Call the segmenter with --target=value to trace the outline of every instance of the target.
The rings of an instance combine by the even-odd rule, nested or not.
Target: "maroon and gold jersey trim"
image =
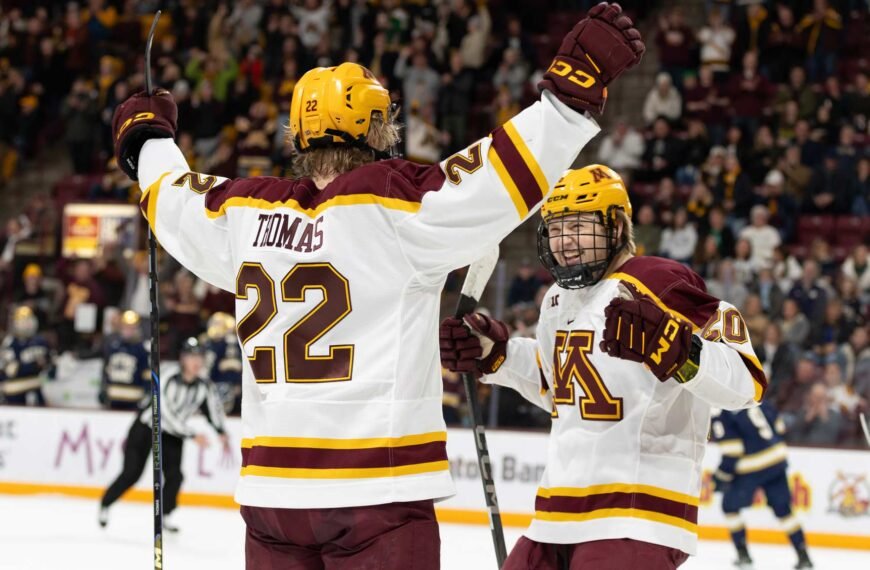
[[[351,439],[262,437],[242,440],[242,464],[241,475],[288,478],[339,479],[391,477],[449,470],[446,449],[446,432],[431,432],[394,438],[373,438]]]
[[[369,205],[378,205],[388,209],[404,211],[412,213],[419,211],[421,203],[409,201],[398,198],[390,198],[373,194],[355,194],[353,195],[340,195],[319,204],[313,208],[306,208],[300,205],[297,200],[291,199],[280,201],[271,201],[266,199],[249,197],[232,197],[221,203],[217,210],[206,209],[207,216],[212,219],[216,219],[225,215],[227,208],[236,207],[256,208],[262,210],[270,210],[280,208],[288,208],[306,215],[311,218],[315,218],[328,208],[338,206]]]
[[[163,181],[170,173],[166,172],[159,177],[155,182],[145,189],[140,199],[140,209],[145,217],[155,235],[157,202],[160,188]]]
[[[539,488],[535,504],[535,518],[542,521],[559,522],[581,522],[603,518],[617,517],[640,518],[679,527],[696,534],[699,498],[669,490],[648,485],[616,483],[581,488]]]
[[[504,126],[493,131],[491,135],[492,141],[488,154],[488,158],[506,189],[520,217],[524,218],[532,208],[540,202],[549,190],[549,185],[538,163],[514,126],[511,122],[507,122]]]

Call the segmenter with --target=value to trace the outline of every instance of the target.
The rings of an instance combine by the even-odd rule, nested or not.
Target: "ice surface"
[[[119,568],[148,570],[152,568],[152,522],[150,504],[121,502],[111,507],[109,527],[102,529],[97,524],[97,501],[60,496],[0,496],[0,570],[115,570]],[[164,541],[166,570],[238,570],[244,568],[244,523],[236,510],[181,506],[174,515],[181,529],[178,534],[166,534]],[[446,570],[471,570],[495,568],[495,561],[488,527],[481,526],[445,524],[441,526],[442,546],[442,567]],[[870,569],[870,552],[863,551],[810,548],[810,555],[819,570]],[[731,570],[734,554],[729,542],[701,542],[698,555],[682,566],[680,570]],[[789,546],[749,545],[758,570],[784,570],[793,568],[795,557]],[[512,546],[522,532],[520,528],[507,528],[507,545]]]

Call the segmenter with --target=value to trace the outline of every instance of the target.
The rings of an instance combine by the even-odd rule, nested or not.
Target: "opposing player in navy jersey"
[[[226,413],[236,415],[241,414],[242,374],[241,352],[235,332],[235,319],[227,313],[217,312],[210,317],[207,326],[206,337],[203,342],[208,376],[214,383],[220,395]]]
[[[814,568],[807,554],[805,539],[800,525],[791,510],[791,493],[788,485],[787,472],[786,445],[783,439],[784,426],[774,406],[768,402],[762,402],[759,407],[735,411],[721,411],[714,418],[712,424],[712,436],[719,446],[723,458],[714,476],[716,491],[723,491],[722,506],[738,556],[736,566],[744,570],[752,569],[752,560],[747,550],[745,525],[740,515],[740,510],[751,505],[757,488],[764,489],[768,505],[772,508],[798,555],[797,569]]]
[[[101,404],[112,410],[130,410],[137,409],[138,405],[146,395],[150,380],[150,369],[148,365],[148,349],[141,338],[140,316],[133,311],[126,311],[121,315],[118,335],[110,337],[105,343],[102,379],[99,397]]]
[[[46,405],[41,389],[42,378],[51,366],[51,353],[49,345],[43,337],[37,334],[38,322],[31,308],[26,306],[21,306],[14,310],[9,334],[0,347],[0,402],[19,405]]]

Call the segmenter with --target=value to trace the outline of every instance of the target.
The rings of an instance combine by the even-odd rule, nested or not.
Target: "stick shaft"
[[[154,570],[163,570],[163,551],[162,542],[163,520],[162,467],[162,452],[160,386],[159,357],[160,352],[157,256],[156,240],[149,224],[147,232],[149,255],[149,280],[151,341],[149,358],[151,371],[152,455],[154,546]],[[146,43],[144,70],[146,94],[150,95],[153,90],[151,67],[151,49],[157,24],[162,11],[156,11]]]

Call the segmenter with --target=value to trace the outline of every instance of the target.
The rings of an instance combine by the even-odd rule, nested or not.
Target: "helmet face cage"
[[[541,221],[538,227],[537,240],[539,261],[545,266],[559,286],[566,289],[579,289],[597,284],[603,277],[610,263],[626,244],[625,237],[618,246],[616,242],[615,206],[609,206],[606,217],[600,212],[566,212],[562,215],[552,216]],[[559,224],[560,253],[583,255],[597,260],[564,266],[559,263],[550,243],[550,229],[555,224]],[[580,220],[585,222],[583,230],[569,230],[570,225]],[[580,247],[581,237],[591,238],[592,248]],[[591,219],[582,217],[590,214],[595,217]],[[568,242],[573,239],[574,246]]]

